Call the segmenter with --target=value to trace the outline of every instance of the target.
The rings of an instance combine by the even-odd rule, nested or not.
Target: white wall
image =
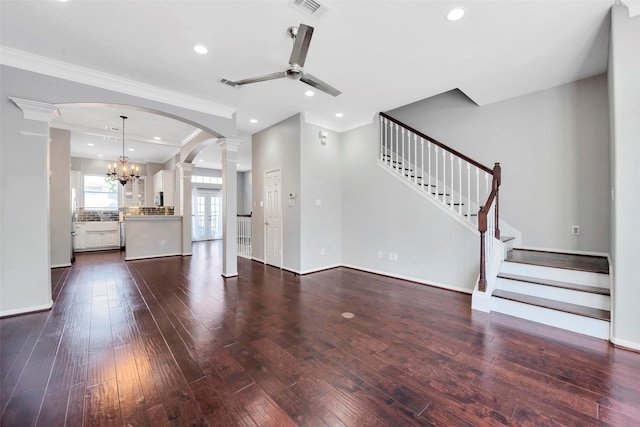
[[[613,291],[613,326],[612,341],[617,344],[640,350],[640,311],[638,307],[640,300],[640,264],[638,260],[640,252],[640,227],[638,223],[638,212],[640,212],[640,192],[638,188],[640,161],[640,17],[629,18],[626,7],[614,6],[612,10],[612,30],[609,66],[610,101],[612,125],[612,145],[613,163],[612,184],[615,190],[615,198],[612,204],[612,251],[614,286]]]
[[[491,168],[496,161],[502,164],[501,218],[522,232],[523,244],[532,247],[576,250],[607,253],[609,249],[609,152],[607,84],[606,76],[602,75],[481,107],[474,104],[459,91],[452,91],[391,111],[391,115]],[[571,234],[572,224],[581,226],[581,234],[577,236]]]
[[[51,139],[50,148],[50,195],[51,258],[51,267],[69,266],[71,255],[71,219],[70,166],[70,131],[52,128],[50,132]]]
[[[479,238],[431,203],[417,194],[407,186],[390,175],[377,165],[378,145],[378,125],[377,118],[373,124],[342,134],[342,260],[343,264],[463,291],[471,291],[476,282],[479,270]],[[388,252],[398,253],[398,261],[388,261]],[[378,251],[382,252],[382,258],[378,258]]]
[[[260,202],[265,202],[264,191],[264,177],[267,170],[279,168],[282,174],[282,194],[300,193],[300,115],[298,114],[253,135],[252,140],[252,198],[254,203],[252,221],[252,249],[254,259],[264,260],[264,206],[260,208]],[[287,199],[283,197],[282,217],[283,221],[283,240],[282,244],[283,262],[283,268],[293,271],[300,271],[300,206],[298,202],[294,207],[287,206]]]
[[[300,148],[301,152],[300,183],[300,192],[297,201],[300,205],[301,215],[301,272],[312,271],[341,264],[341,196],[342,180],[341,165],[342,139],[341,134],[311,125],[307,124],[301,121],[301,129]],[[328,138],[325,145],[320,144],[319,135],[320,130],[328,132]],[[321,206],[316,206],[318,200]]]
[[[2,120],[0,128],[0,237],[0,316],[16,314],[26,311],[42,310],[51,307],[50,238],[49,209],[49,128],[46,122],[24,119],[22,111],[7,98],[13,94],[11,81],[3,74],[0,83],[0,109]]]

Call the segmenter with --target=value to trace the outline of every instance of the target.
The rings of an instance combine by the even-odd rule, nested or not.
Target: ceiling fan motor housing
[[[285,70],[284,73],[286,77],[291,79],[298,80],[304,75],[302,68],[296,64],[293,64]]]

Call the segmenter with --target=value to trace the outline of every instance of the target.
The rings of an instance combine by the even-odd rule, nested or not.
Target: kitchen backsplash
[[[83,208],[77,208],[75,221],[80,222],[103,221],[120,221],[120,212],[124,215],[174,215],[174,206],[152,207],[147,207],[137,206],[135,207],[123,207],[118,210],[90,210]]]

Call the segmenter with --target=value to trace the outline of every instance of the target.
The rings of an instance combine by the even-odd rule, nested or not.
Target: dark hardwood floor
[[[55,304],[51,311],[1,319],[1,420],[2,427],[39,425],[216,426],[360,425],[399,426],[422,425],[640,426],[640,354],[612,347],[608,342],[497,314],[488,315],[470,311],[470,296],[342,268],[300,277],[244,259],[239,259],[239,277],[225,280],[221,276],[219,242],[194,243],[194,256],[125,262],[119,251],[78,255],[73,268],[52,270]],[[343,311],[356,314],[351,320],[341,316]]]

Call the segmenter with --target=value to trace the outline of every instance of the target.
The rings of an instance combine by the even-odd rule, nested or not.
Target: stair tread
[[[497,276],[500,278],[524,282],[554,287],[579,291],[589,293],[604,295],[610,295],[609,289],[601,287],[578,284],[566,282],[552,280],[519,275],[506,273],[501,273]]]
[[[566,269],[606,274],[610,272],[607,258],[600,256],[573,254],[567,253],[553,252],[525,249],[514,249],[508,252],[507,257],[505,261],[519,263]]]
[[[568,303],[558,301],[544,298],[536,297],[498,289],[493,292],[492,296],[509,300],[522,303],[541,307],[578,315],[595,319],[609,321],[610,319],[610,311]]]

